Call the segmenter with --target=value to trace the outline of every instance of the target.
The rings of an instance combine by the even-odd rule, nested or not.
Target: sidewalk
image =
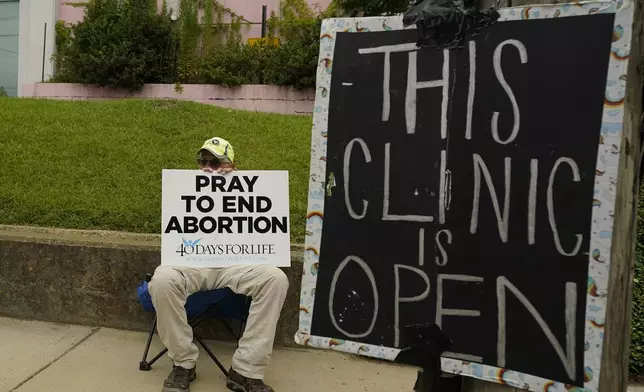
[[[165,355],[147,372],[139,371],[138,366],[147,338],[147,333],[19,320],[0,317],[0,392],[160,392],[163,381],[171,369],[170,361]],[[296,349],[276,349],[266,379],[278,392],[412,392],[416,371],[412,368],[385,363],[331,351]],[[227,392],[223,375],[207,355],[202,353],[197,369],[197,379],[191,386],[191,392]],[[210,346],[225,366],[229,365],[235,348],[233,344],[211,342]],[[163,348],[155,335],[150,358]],[[628,392],[644,392],[644,386],[631,386]]]
[[[149,372],[138,371],[138,366],[147,338],[146,333],[107,329],[0,318],[0,392],[160,392],[163,381],[172,368],[166,355],[154,365]],[[327,392],[331,391],[372,392],[412,392],[416,374],[414,369],[330,351],[295,349],[276,349],[265,380],[279,392]],[[197,367],[197,380],[192,384],[191,392],[226,392],[225,380],[220,371],[208,356],[203,352]],[[215,343],[210,346],[225,366],[229,366],[235,348],[233,344]],[[155,335],[150,358],[163,348]]]

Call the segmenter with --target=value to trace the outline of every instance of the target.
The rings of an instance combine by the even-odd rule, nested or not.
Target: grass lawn
[[[222,136],[234,145],[239,170],[289,170],[292,242],[303,242],[306,216],[310,147],[311,117],[256,113],[230,110],[189,102],[132,100],[108,101],[63,101],[1,98],[0,106],[0,223],[84,229],[99,229],[151,233],[161,233],[161,172],[163,168],[196,169],[196,152],[207,137]]]

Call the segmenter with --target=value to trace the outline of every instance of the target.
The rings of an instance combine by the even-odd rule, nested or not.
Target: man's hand
[[[204,167],[202,170],[206,172],[211,173],[215,172],[219,174],[226,174],[233,171],[234,169],[231,167],[230,166],[220,167],[216,169],[214,169],[210,167],[206,166],[208,167]]]

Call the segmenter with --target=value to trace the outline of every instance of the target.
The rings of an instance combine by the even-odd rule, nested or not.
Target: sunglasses
[[[217,159],[211,159],[197,158],[197,163],[202,166],[217,166],[221,164],[221,161]]]

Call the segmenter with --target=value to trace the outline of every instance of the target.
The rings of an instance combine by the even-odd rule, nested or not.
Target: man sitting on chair
[[[149,285],[149,291],[157,313],[159,336],[174,363],[173,369],[164,383],[163,392],[187,392],[191,383],[196,377],[196,366],[199,350],[193,342],[193,332],[187,320],[186,312],[184,307],[188,296],[196,292],[229,287],[232,291],[252,298],[247,324],[234,355],[227,383],[228,389],[238,392],[275,392],[272,388],[263,382],[264,372],[271,356],[277,324],[289,285],[286,275],[277,267],[260,265],[254,266],[240,266],[220,268],[197,268],[162,266],[157,268]],[[226,173],[234,170],[234,151],[232,145],[226,140],[216,137],[206,141],[198,153],[199,169],[210,172]]]

